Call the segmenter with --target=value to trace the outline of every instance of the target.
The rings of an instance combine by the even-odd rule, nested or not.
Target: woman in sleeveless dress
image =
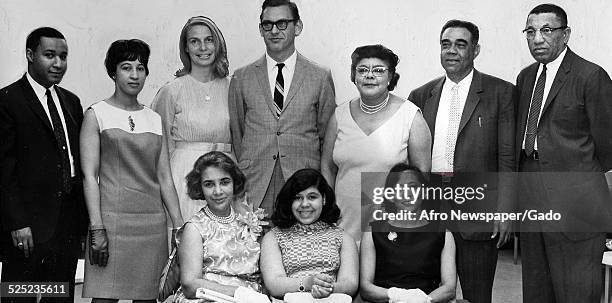
[[[112,96],[91,106],[86,112],[80,136],[85,198],[90,220],[83,292],[83,297],[91,297],[93,302],[115,302],[119,299],[129,299],[142,302],[155,302],[160,275],[168,256],[166,220],[166,208],[175,227],[180,227],[183,222],[170,172],[167,150],[162,135],[162,123],[158,114],[138,102],[137,97],[144,85],[148,72],[147,64],[150,52],[148,45],[139,39],[113,41],[108,51],[105,62],[107,73],[115,81],[115,91]]]
[[[352,53],[351,78],[359,92],[359,97],[338,106],[329,122],[324,141],[321,164],[321,171],[329,183],[333,185],[342,214],[339,225],[357,241],[361,238],[362,228],[366,228],[371,216],[368,211],[373,188],[383,185],[384,175],[380,174],[370,177],[362,184],[361,172],[375,172],[386,173],[395,164],[401,162],[409,163],[428,173],[431,165],[431,137],[428,127],[417,106],[406,100],[390,93],[395,87],[399,79],[396,69],[399,59],[392,51],[381,45],[367,45],[358,48]]]
[[[180,229],[177,237],[179,241],[178,255],[180,264],[180,276],[181,286],[174,298],[175,303],[194,303],[215,300],[216,293],[233,298],[238,302],[249,303],[269,303],[267,296],[261,293],[262,289],[259,267],[260,247],[258,238],[262,231],[262,210],[253,212],[240,198],[245,192],[246,178],[231,158],[222,152],[212,151],[200,157],[193,166],[193,170],[187,175],[188,192],[191,198],[207,200],[207,205],[200,210]]]
[[[233,157],[229,125],[228,98],[229,81],[227,78],[229,70],[225,40],[220,30],[212,20],[203,16],[197,16],[189,19],[181,31],[179,42],[179,50],[183,68],[176,72],[177,78],[162,87],[154,98],[152,107],[162,118],[165,130],[172,174],[184,221],[188,220],[207,203],[203,200],[192,200],[187,194],[185,177],[200,156],[210,151],[222,151]]]
[[[358,286],[358,263],[357,250],[354,240],[346,233],[335,225],[341,213],[336,204],[334,192],[319,172],[313,169],[302,169],[293,174],[279,192],[271,219],[275,227],[265,235],[262,242],[261,269],[264,281],[272,297],[283,300],[288,303],[307,302],[351,302]]]
[[[410,188],[423,188],[427,184],[424,174],[415,167],[400,162],[390,170],[385,183],[385,188],[406,187],[408,195],[384,201],[382,211],[388,214],[405,214],[409,212],[416,214],[413,218],[388,219],[371,222],[371,232],[364,232],[361,242],[360,293],[363,299],[370,302],[411,302],[415,303],[448,302],[455,298],[456,284],[455,244],[452,233],[440,227],[440,222],[429,222],[420,216],[423,201],[420,195],[414,195]]]

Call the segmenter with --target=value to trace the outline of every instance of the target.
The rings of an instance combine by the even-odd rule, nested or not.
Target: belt
[[[439,173],[431,173],[430,178],[432,183],[452,183],[452,181],[454,177],[454,173],[452,172],[441,172]]]
[[[199,142],[194,142],[178,141],[175,146],[178,149],[182,149],[207,152],[210,151],[219,151],[228,153],[232,151],[232,144],[224,143]]]
[[[539,161],[539,154],[537,150],[534,150],[532,154],[531,155],[527,155],[525,151],[526,150],[522,150],[522,156],[526,159],[534,160],[535,161]]]

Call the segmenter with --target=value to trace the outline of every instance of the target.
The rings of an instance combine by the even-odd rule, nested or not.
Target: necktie
[[[460,107],[459,100],[459,85],[454,85],[451,89],[451,99],[449,111],[449,116],[447,132],[447,140],[446,144],[445,157],[447,161],[451,168],[453,167],[454,163],[454,153],[455,149],[458,130],[461,117]]]
[[[525,140],[525,152],[527,156],[531,156],[534,151],[535,144],[535,140],[537,135],[537,127],[543,99],[545,83],[546,79],[546,65],[544,65],[541,73],[537,80],[531,103],[527,121]]]
[[[60,150],[61,162],[62,183],[64,192],[71,192],[71,170],[67,142],[65,135],[64,130],[57,107],[56,106],[49,89],[46,89],[47,104],[49,111],[53,128],[54,135],[58,144]]]
[[[283,63],[278,63],[277,65],[278,69],[278,73],[277,73],[275,86],[274,93],[274,99],[276,111],[277,118],[279,118],[283,107],[284,91],[284,79],[282,73],[282,68],[283,68],[285,64]]]

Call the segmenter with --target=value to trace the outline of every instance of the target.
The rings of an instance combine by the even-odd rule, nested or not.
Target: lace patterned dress
[[[203,242],[202,265],[202,274],[204,279],[226,285],[247,287],[257,291],[262,291],[259,267],[260,245],[257,241],[257,236],[249,231],[245,216],[237,215],[235,219],[228,223],[221,223],[208,213],[208,207],[204,207],[193,216],[186,224],[193,224],[200,233]],[[180,287],[173,301],[178,303],[195,302],[206,302],[202,299],[188,299],[184,295]],[[179,230],[177,236],[180,246],[180,240],[184,227]]]
[[[283,229],[275,227],[271,231],[275,235],[282,254],[282,262],[286,272],[287,277],[296,278],[301,278],[320,273],[329,275],[336,279],[340,265],[340,252],[343,241],[343,233],[341,229],[318,220],[317,222],[307,225],[296,223],[289,228]]]

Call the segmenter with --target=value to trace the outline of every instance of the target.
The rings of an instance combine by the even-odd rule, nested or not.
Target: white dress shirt
[[[71,150],[71,145],[67,130],[66,124],[63,111],[56,90],[55,85],[49,88],[51,93],[53,100],[58,111],[63,128],[66,140],[69,158],[71,169],[71,176],[74,177],[75,175],[74,159]],[[41,85],[37,82],[26,72],[26,77],[28,81],[33,89],[48,118],[51,125],[53,126],[49,110],[47,103],[46,88]]]
[[[282,73],[284,82],[283,86],[284,92],[283,104],[285,104],[285,100],[290,88],[290,85],[294,74],[296,63],[297,56],[297,52],[295,51],[283,62],[277,62],[266,53],[266,61],[268,74],[268,78],[270,87],[271,95],[274,96],[274,92],[278,68],[275,64],[282,63],[286,64],[281,71]]]
[[[445,156],[446,148],[446,144],[448,133],[450,106],[452,95],[451,91],[454,86],[458,84],[459,106],[459,112],[463,113],[464,108],[471,84],[473,76],[473,68],[472,71],[463,79],[458,83],[453,82],[450,78],[446,77],[442,90],[436,118],[433,142],[432,157],[432,172],[453,172],[453,166],[447,160]]]
[[[538,124],[541,117],[544,106],[554,80],[562,62],[567,50],[567,46],[558,57],[554,60],[546,64],[547,69],[546,78],[543,97],[539,114],[538,119]],[[543,69],[543,64],[539,63],[538,69],[535,80],[536,82]],[[523,135],[522,149],[525,149],[526,129],[527,125],[526,123]],[[537,152],[538,146],[537,135],[536,135],[534,148]],[[533,99],[533,94],[535,91],[535,83],[534,88],[532,92],[531,99]],[[529,105],[528,114],[531,109],[531,100]]]

